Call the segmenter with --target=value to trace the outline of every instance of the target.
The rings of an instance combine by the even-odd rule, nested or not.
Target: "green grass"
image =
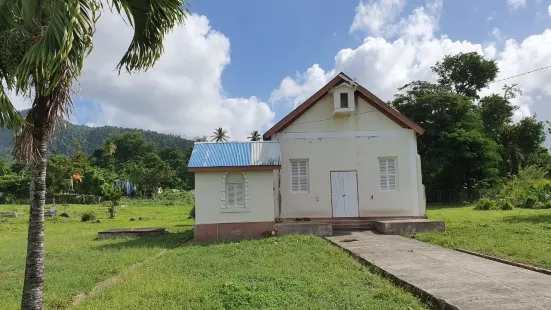
[[[116,283],[88,296],[77,308],[92,309],[317,309],[422,309],[417,299],[378,276],[323,239],[314,237],[281,237],[235,243],[223,243],[207,245],[194,245],[190,243],[174,248],[176,244],[190,236],[193,222],[187,219],[190,206],[152,206],[153,201],[119,209],[115,220],[109,220],[106,206],[70,206],[68,211],[72,218],[47,218],[46,223],[46,309],[70,309],[76,295],[89,293],[96,286],[106,280],[120,274],[136,263],[146,262],[125,275]],[[15,309],[19,307],[24,271],[26,244],[27,214],[19,218],[0,223],[0,309]],[[166,227],[170,233],[166,236],[136,239],[96,240],[98,231],[126,227]],[[86,211],[94,211],[101,223],[82,223],[79,216]],[[2,205],[0,211],[16,209],[26,213],[27,207]],[[168,253],[155,259],[157,254],[168,248]],[[140,216],[148,219],[144,221],[129,221]]]
[[[108,219],[107,207],[99,205],[94,206],[84,205],[72,205],[67,209],[72,218],[55,217],[46,219],[45,229],[46,273],[45,287],[47,308],[65,308],[71,304],[73,297],[79,293],[87,292],[100,282],[113,276],[132,265],[146,259],[192,235],[191,231],[193,222],[187,219],[190,207],[185,206],[141,207],[132,207],[118,208],[116,219]],[[9,219],[7,223],[0,223],[0,297],[2,309],[15,309],[19,307],[25,264],[28,207],[1,205],[0,210],[5,211],[16,209],[25,215],[15,219]],[[114,228],[124,228],[127,227],[166,227],[170,234],[156,238],[105,240],[95,241],[98,231]],[[94,211],[101,223],[80,222],[80,214],[86,211]],[[139,216],[150,219],[138,221]],[[137,221],[129,221],[133,217]],[[63,212],[62,206],[58,211]]]
[[[462,248],[519,262],[551,269],[551,210],[516,209],[509,211],[475,211],[472,206],[457,206],[428,208],[428,215],[430,219],[444,220],[446,225],[446,233],[423,233],[416,236],[418,240],[424,241],[450,248]]]
[[[225,243],[209,245],[188,245],[172,250],[160,259],[141,268],[115,286],[87,299],[80,307],[84,309],[351,309],[418,309],[422,308],[415,298],[399,289],[355,261],[342,251],[320,238],[303,236],[299,237],[281,237],[235,243]]]

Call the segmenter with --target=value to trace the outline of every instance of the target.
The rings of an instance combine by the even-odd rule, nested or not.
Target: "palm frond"
[[[127,51],[122,58],[117,66],[119,73],[122,68],[129,72],[137,70],[145,70],[154,65],[163,53],[163,40],[166,33],[174,28],[175,25],[183,23],[187,15],[186,4],[185,0],[111,0],[111,8],[121,15],[126,15],[127,19],[134,29],[134,35]]]
[[[8,97],[6,92],[0,81],[0,128],[7,128],[14,131],[19,130],[25,123],[22,117],[17,111],[13,105]]]
[[[70,113],[73,106],[70,90],[70,86],[72,82],[72,73],[68,66],[63,66],[61,81],[48,95],[38,95],[38,88],[35,95],[35,99],[25,118],[26,124],[16,133],[13,150],[14,157],[22,162],[31,163],[41,159],[40,157],[38,141],[35,140],[34,125],[40,122],[46,138],[49,139],[57,127],[65,125],[64,121]],[[40,113],[36,112],[40,109]]]
[[[38,94],[46,94],[53,90],[65,77],[67,66],[75,77],[80,74],[85,56],[89,53],[92,47],[92,38],[95,23],[99,14],[99,7],[95,0],[56,0],[49,3],[47,19],[31,39],[35,42],[27,51],[17,71],[17,89],[25,89],[31,84],[44,85],[44,89],[38,89]],[[32,79],[35,83],[29,83]]]

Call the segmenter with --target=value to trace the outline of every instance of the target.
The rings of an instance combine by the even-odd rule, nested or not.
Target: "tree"
[[[103,197],[105,201],[109,201],[110,203],[108,207],[108,211],[111,219],[115,218],[116,214],[116,208],[120,203],[120,201],[123,195],[123,192],[119,189],[115,189],[113,183],[105,183],[103,186]]]
[[[67,191],[70,186],[70,179],[73,173],[73,168],[70,159],[63,155],[58,153],[52,155],[47,164],[48,173],[47,174],[47,178],[48,190],[50,194],[54,194],[58,193],[62,191]]]
[[[227,131],[220,127],[216,129],[215,129],[212,136],[210,137],[212,138],[211,141],[222,142],[228,141],[229,137],[228,135],[227,137]]]
[[[186,181],[192,174],[187,171],[187,165],[188,161],[184,152],[177,148],[172,147],[163,148],[159,153],[160,158],[169,165],[171,171],[170,180],[163,185],[171,188],[183,188],[188,189]]]
[[[424,135],[418,137],[418,151],[421,157],[423,170],[423,179],[427,189],[472,189],[485,180],[495,178],[498,171],[499,155],[496,143],[484,135],[483,123],[477,108],[469,97],[455,93],[447,85],[439,85],[421,81],[415,81],[399,89],[403,92],[397,95],[391,105],[425,129]]]
[[[259,131],[255,130],[253,131],[252,131],[250,135],[247,139],[249,139],[251,141],[260,141],[261,139],[261,133],[260,135]]]
[[[131,161],[136,157],[140,157],[144,155],[155,151],[154,145],[146,141],[143,135],[138,132],[127,132],[129,133],[118,134],[111,137],[105,144],[112,144],[116,145],[116,151],[112,155],[115,159],[117,163],[123,163]]]
[[[497,142],[503,132],[505,127],[512,122],[513,113],[518,107],[511,104],[507,98],[496,94],[495,94],[482,98],[479,103],[480,112],[484,125],[484,129],[487,135]]]
[[[113,155],[116,151],[116,147],[117,148],[115,143],[111,141],[106,141],[106,143],[104,145],[104,149],[105,153],[109,155]]]
[[[488,86],[495,78],[498,72],[497,63],[493,60],[487,60],[481,55],[476,52],[471,52],[467,53],[461,53],[451,56],[449,55],[445,56],[442,62],[438,62],[431,68],[438,76],[438,84],[451,87],[457,93],[473,98],[478,98],[477,92]]]
[[[85,58],[92,49],[92,38],[102,5],[100,0],[52,0],[48,1],[6,0],[0,3],[0,125],[17,131],[14,149],[15,156],[32,164],[33,180],[31,187],[31,206],[30,210],[27,255],[21,308],[26,309],[43,309],[44,273],[44,206],[45,202],[47,154],[48,143],[57,125],[66,118],[71,102],[71,86],[80,74]],[[110,0],[109,7],[130,22],[134,29],[134,35],[128,49],[117,66],[118,70],[135,71],[152,67],[162,54],[164,35],[176,25],[182,23],[187,15],[182,0],[164,0],[136,1]],[[7,96],[5,88],[18,94],[33,98],[33,103],[23,122]]]

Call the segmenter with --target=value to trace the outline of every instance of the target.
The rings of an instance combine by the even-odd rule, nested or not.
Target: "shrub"
[[[190,211],[188,219],[195,219],[195,204]]]
[[[496,205],[499,210],[513,210],[514,206],[513,203],[505,199],[502,199],[498,200]]]
[[[537,201],[534,206],[533,208],[536,209],[551,209],[551,201]]]
[[[474,209],[477,210],[484,210],[482,211],[491,210],[496,210],[497,208],[497,204],[493,201],[487,198],[481,198],[476,204]]]
[[[110,203],[108,207],[108,211],[111,219],[113,219],[116,215],[116,208],[120,203],[120,201],[123,195],[123,192],[119,189],[115,189],[113,184],[109,183],[105,183],[103,187],[103,197],[105,200],[110,202]]]
[[[96,216],[95,213],[91,212],[86,212],[82,214],[81,221],[83,222],[92,221],[96,220]]]
[[[536,197],[530,195],[528,196],[527,196],[525,201],[523,205],[520,207],[525,208],[526,208],[530,209],[535,208],[536,203],[538,202]]]

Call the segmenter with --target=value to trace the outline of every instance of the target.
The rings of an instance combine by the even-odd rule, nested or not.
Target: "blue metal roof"
[[[225,167],[229,167],[236,166],[240,167],[249,166],[266,166],[281,165],[281,160],[280,147],[278,142],[219,142],[215,143],[207,142],[199,142],[194,144],[194,148],[188,164],[188,168]]]

